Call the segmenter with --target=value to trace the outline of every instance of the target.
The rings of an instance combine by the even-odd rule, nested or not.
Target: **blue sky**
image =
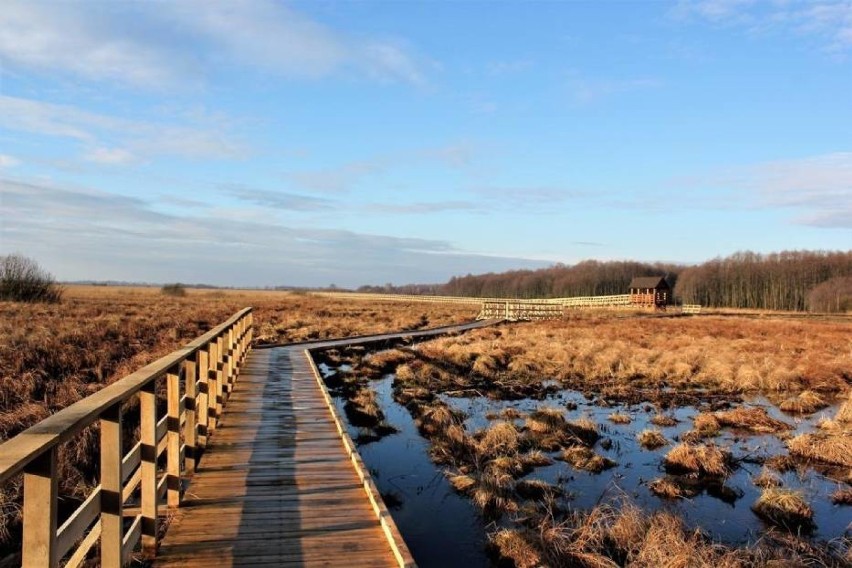
[[[0,252],[30,255],[61,279],[205,282],[226,285],[340,285],[446,281],[451,275],[574,262],[587,258],[696,262],[741,250],[852,249],[852,3],[848,0],[561,1],[297,2],[256,1],[58,2],[4,0],[0,23]]]

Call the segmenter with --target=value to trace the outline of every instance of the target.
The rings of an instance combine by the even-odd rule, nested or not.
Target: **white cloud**
[[[137,161],[136,156],[127,150],[119,148],[112,148],[98,147],[92,149],[85,153],[84,158],[88,161],[106,165],[124,165],[133,163]]]
[[[41,0],[5,0],[0,15],[0,59],[20,68],[79,76],[95,80],[108,80],[127,85],[156,88],[195,83],[205,75],[216,73],[223,63],[247,65],[291,77],[321,77],[348,69],[364,75],[414,84],[424,84],[426,71],[433,66],[424,58],[415,56],[398,41],[353,37],[315,21],[280,2],[272,0],[231,0],[129,3],[69,2],[48,2]]]
[[[231,140],[225,131],[227,124],[209,118],[199,125],[176,122],[162,123],[138,121],[90,112],[74,106],[53,104],[34,100],[0,95],[0,128],[43,135],[77,140],[85,146],[84,158],[95,162],[117,164],[148,156],[171,155],[193,158],[239,158],[246,152],[239,143]]]
[[[616,80],[610,79],[595,79],[574,74],[569,80],[568,85],[569,92],[575,102],[583,104],[595,102],[613,95],[659,87],[661,82],[652,78],[640,78]]]
[[[741,27],[751,33],[776,33],[815,37],[830,51],[841,52],[852,48],[852,3],[848,0],[777,0],[773,1],[743,0],[681,0],[672,12],[674,17],[685,20],[694,19],[704,20],[716,25]]]
[[[679,185],[727,190],[730,194],[724,200],[739,207],[782,209],[794,211],[793,221],[799,224],[837,228],[852,228],[852,152],[836,152],[828,154],[796,159],[771,161],[690,178],[675,183]],[[709,207],[718,206],[719,200],[708,194],[703,200],[694,199]]]
[[[20,160],[12,156],[5,154],[0,154],[0,168],[11,168],[16,166],[20,164]]]
[[[8,214],[0,225],[0,253],[18,251],[38,259],[42,264],[63,279],[106,279],[155,282],[177,281],[235,285],[287,284],[292,285],[348,285],[445,281],[453,274],[505,270],[509,268],[542,266],[547,263],[521,259],[479,255],[461,251],[448,241],[365,234],[346,231],[291,227],[269,221],[269,215],[228,216],[227,223],[209,211],[194,211],[193,215],[181,216],[159,213],[145,200],[81,188],[67,189],[48,184],[0,178],[0,200]]]

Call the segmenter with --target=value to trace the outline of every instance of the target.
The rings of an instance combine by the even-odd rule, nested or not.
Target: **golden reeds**
[[[773,524],[793,529],[812,524],[813,511],[799,492],[785,489],[773,488],[766,488],[752,507],[756,514]]]
[[[668,444],[669,442],[659,430],[645,429],[637,436],[639,441],[640,445],[648,449],[655,449]]]
[[[690,472],[708,476],[721,477],[726,476],[730,470],[731,453],[712,444],[691,444],[681,443],[674,447],[665,457],[664,461],[666,468],[676,472]]]
[[[852,436],[845,432],[825,433],[801,434],[786,441],[790,453],[800,457],[848,467],[852,467]]]

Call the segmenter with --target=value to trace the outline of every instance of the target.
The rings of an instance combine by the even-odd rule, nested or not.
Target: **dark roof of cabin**
[[[649,277],[635,277],[630,281],[629,289],[638,288],[643,289],[648,288],[652,289],[661,288],[669,288],[668,284],[663,277],[657,276],[651,276]]]

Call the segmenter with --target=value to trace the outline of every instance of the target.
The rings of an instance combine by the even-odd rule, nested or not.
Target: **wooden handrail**
[[[181,479],[192,475],[199,457],[218,421],[222,408],[251,346],[253,319],[251,308],[245,308],[218,326],[186,345],[49,417],[0,445],[0,485],[19,473],[24,473],[23,534],[22,562],[25,567],[54,568],[71,551],[65,566],[80,566],[92,548],[100,541],[101,566],[118,568],[130,561],[130,554],[141,542],[143,553],[149,556],[155,553],[158,540],[158,509],[162,501],[170,508],[179,506],[183,497]],[[57,526],[58,496],[57,461],[59,445],[96,422],[100,422],[101,452],[100,483],[83,503],[61,526]],[[137,394],[140,402],[140,440],[128,453],[123,452],[122,404]],[[129,529],[124,528],[128,511],[123,504],[139,489],[141,501]],[[162,417],[157,417],[156,382],[165,378],[167,411]],[[158,465],[165,453],[165,468]]]

